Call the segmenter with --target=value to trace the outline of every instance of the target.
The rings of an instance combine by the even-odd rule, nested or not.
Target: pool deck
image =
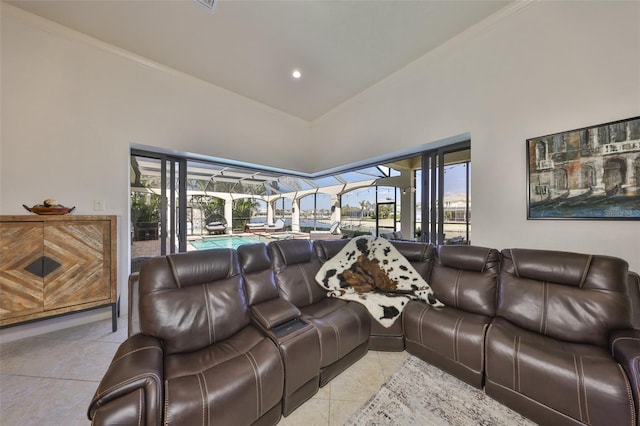
[[[206,239],[225,238],[232,236],[237,236],[257,238],[262,242],[267,243],[277,240],[295,238],[309,239],[309,233],[286,231],[282,232],[249,233],[241,232],[232,234],[212,235],[192,235],[187,237],[187,242]],[[138,241],[132,241],[131,248],[131,259],[142,257],[154,257],[160,255],[160,240]],[[187,243],[187,251],[193,251],[198,249]]]

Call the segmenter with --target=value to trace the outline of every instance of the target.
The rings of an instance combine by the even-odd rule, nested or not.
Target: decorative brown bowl
[[[75,209],[75,206],[70,208],[60,205],[52,206],[48,207],[43,205],[34,205],[33,207],[29,207],[23,204],[23,207],[30,212],[40,215],[63,215],[67,214],[71,212]]]

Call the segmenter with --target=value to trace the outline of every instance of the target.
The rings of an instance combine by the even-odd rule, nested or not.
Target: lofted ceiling
[[[188,74],[307,121],[312,121],[462,32],[512,2],[488,0],[333,0],[327,1],[305,0],[218,0],[213,14],[192,0],[72,0],[6,1],[15,6],[156,62]],[[297,80],[290,76],[294,69],[299,69],[303,76]]]

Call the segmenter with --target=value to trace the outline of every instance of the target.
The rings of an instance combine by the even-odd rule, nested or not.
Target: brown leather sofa
[[[396,241],[392,242],[430,284],[445,307],[436,309],[416,300],[409,303],[400,319],[387,329],[379,325],[360,304],[327,297],[324,289],[315,283],[315,276],[321,264],[337,254],[347,240],[289,240],[242,246],[238,250],[220,249],[191,252],[153,259],[143,265],[140,274],[130,275],[131,293],[139,295],[138,306],[129,306],[130,336],[118,350],[87,411],[94,424],[199,424],[210,421],[221,424],[275,424],[369,350],[405,350],[482,389],[499,401],[543,425],[581,424],[638,425],[640,377],[640,280],[637,274],[628,273],[626,262],[615,258],[539,250],[512,249],[503,251],[473,246],[445,246],[437,248],[427,244]]]

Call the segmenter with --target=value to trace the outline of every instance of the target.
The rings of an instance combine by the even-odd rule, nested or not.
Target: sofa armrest
[[[268,330],[293,319],[301,317],[301,311],[295,306],[286,300],[281,298],[275,298],[264,302],[251,306],[251,314],[264,330]]]
[[[610,345],[612,356],[623,368],[629,381],[633,395],[636,409],[636,417],[640,416],[640,330],[634,329],[627,329],[613,332],[610,339]]]
[[[138,301],[139,297],[139,272],[134,272],[130,274],[128,281],[128,295],[129,299],[128,308],[128,338],[136,334],[140,333],[139,309],[139,305]]]
[[[162,420],[163,398],[163,351],[160,341],[156,338],[136,333],[120,345],[107,371],[101,381],[90,403],[87,414],[93,425],[110,424],[133,424],[160,425]]]
[[[640,275],[634,272],[630,271],[628,274],[629,293],[631,301],[632,311],[632,326],[636,329],[640,329]]]

